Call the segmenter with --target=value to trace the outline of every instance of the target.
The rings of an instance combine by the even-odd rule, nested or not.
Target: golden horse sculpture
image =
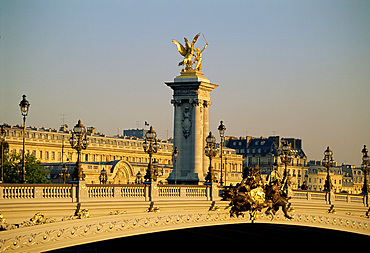
[[[172,42],[176,45],[179,52],[185,58],[177,65],[180,66],[185,65],[181,72],[194,71],[200,71],[201,69],[202,53],[209,44],[208,43],[203,34],[204,40],[205,38],[206,44],[201,51],[198,47],[194,50],[194,45],[201,34],[199,32],[193,39],[191,45],[189,42],[187,38],[186,37],[184,38],[185,44],[185,46],[184,46],[176,40],[172,40]],[[193,65],[195,65],[194,69]]]

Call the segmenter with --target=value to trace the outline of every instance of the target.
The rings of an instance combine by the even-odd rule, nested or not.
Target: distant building
[[[359,167],[355,167],[354,165],[350,165],[342,164],[343,178],[343,190],[349,193],[358,194],[362,192],[362,190],[364,179],[364,174],[361,168]],[[369,183],[370,176],[368,174],[367,178]]]
[[[330,168],[330,176],[333,188],[331,189],[336,192],[344,192],[354,194],[361,194],[362,190],[364,178],[364,174],[361,168],[350,165],[343,164],[339,167],[335,161],[334,163],[334,167]],[[308,180],[307,184],[308,186],[308,190],[319,191],[323,191],[326,178],[327,174],[327,170],[322,163],[322,161],[316,161],[312,160],[308,162],[309,169],[308,170]],[[368,178],[369,181],[369,175]]]
[[[134,131],[129,136],[115,135],[107,135],[96,131],[95,127],[87,127],[87,137],[90,143],[87,149],[81,151],[81,161],[83,170],[86,176],[85,180],[89,183],[99,183],[99,177],[100,173],[103,168],[108,172],[108,184],[127,184],[135,183],[138,175],[144,176],[149,162],[149,157],[143,148],[145,130],[141,129],[134,129],[126,131]],[[66,126],[62,126],[59,130],[50,128],[27,127],[25,140],[26,144],[26,153],[32,154],[41,162],[44,169],[50,170],[50,175],[52,183],[59,183],[63,182],[60,175],[63,164],[67,166],[69,173],[72,174],[74,170],[77,157],[76,150],[72,149],[69,140],[71,136],[71,131]],[[153,164],[161,172],[157,182],[167,183],[167,179],[173,168],[173,143],[169,140],[158,140],[158,144],[160,148],[152,157],[157,161]],[[235,150],[224,148],[224,167],[227,172],[226,178],[228,183],[236,183],[241,181],[242,177],[243,160],[242,156],[236,154]],[[3,124],[6,134],[5,140],[9,145],[9,152],[14,153],[21,153],[23,148],[23,127],[19,125],[13,126],[7,124]],[[216,176],[219,178],[221,165],[219,155],[212,160]]]
[[[307,178],[307,158],[302,148],[302,140],[293,138],[282,138],[279,136],[271,136],[267,138],[261,137],[257,138],[249,136],[245,138],[241,137],[238,138],[234,137],[228,137],[226,146],[235,150],[237,154],[243,155],[244,159],[244,166],[252,167],[257,165],[262,173],[269,175],[274,168],[275,160],[278,167],[278,174],[282,177],[285,166],[281,163],[280,154],[280,149],[284,143],[289,143],[293,151],[295,151],[291,164],[287,168],[291,180],[292,188],[295,189],[300,187]]]
[[[147,133],[148,130],[140,129],[136,128],[138,129],[133,129],[123,130],[123,135],[125,136],[132,137],[130,136],[135,137],[142,139],[144,138],[146,133]]]
[[[322,191],[324,190],[324,186],[327,175],[327,170],[324,166],[322,162],[323,161],[321,161],[312,160],[308,162],[309,169],[308,167],[308,183],[307,181],[308,190],[318,191]],[[337,167],[337,164],[338,163],[334,162],[334,167],[330,168],[330,177],[332,185],[332,190],[335,192],[342,192],[343,190],[343,176],[342,169],[341,167]]]

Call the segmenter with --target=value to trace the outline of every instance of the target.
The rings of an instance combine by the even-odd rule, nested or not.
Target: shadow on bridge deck
[[[131,246],[139,246],[140,250],[153,250],[153,248],[161,248],[167,244],[166,248],[177,247],[177,249],[195,249],[220,250],[220,245],[226,246],[228,250],[230,246],[240,248],[244,248],[254,245],[260,245],[267,249],[278,247],[294,247],[292,242],[304,243],[301,249],[316,248],[325,243],[326,247],[336,248],[340,249],[344,244],[361,247],[364,243],[368,244],[370,236],[341,231],[303,226],[275,224],[257,223],[241,223],[239,224],[231,224],[191,228],[169,231],[158,232],[108,240],[55,250],[50,252],[62,253],[75,252],[116,252]]]

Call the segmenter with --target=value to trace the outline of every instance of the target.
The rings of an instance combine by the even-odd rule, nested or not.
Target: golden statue
[[[208,43],[205,38],[203,34],[203,36],[206,42],[206,44],[202,50],[198,49],[197,47],[194,51],[194,45],[200,35],[200,33],[198,33],[193,39],[191,45],[186,37],[184,39],[185,43],[185,47],[177,41],[176,40],[172,40],[172,42],[176,45],[179,52],[185,58],[178,65],[178,66],[182,66],[182,65],[186,66],[182,69],[182,72],[193,71],[200,71],[201,69],[202,53],[208,45]],[[193,69],[193,64],[195,64],[195,66]]]

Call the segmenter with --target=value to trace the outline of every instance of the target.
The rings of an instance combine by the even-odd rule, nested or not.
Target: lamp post
[[[285,167],[283,176],[283,180],[282,182],[286,191],[287,196],[288,194],[289,177],[287,167],[292,161],[293,157],[293,153],[294,153],[291,149],[291,145],[287,142],[285,142],[282,147],[281,152],[280,158]]]
[[[103,166],[103,169],[101,170],[99,178],[100,184],[107,184],[107,181],[108,177],[107,172]]]
[[[361,152],[363,154],[361,167],[363,172],[364,172],[364,181],[362,189],[362,194],[368,194],[368,180],[367,182],[368,168],[369,170],[368,166],[370,163],[370,158],[368,154],[368,148],[367,150],[366,145],[364,145],[364,147]]]
[[[0,133],[1,149],[1,170],[0,179],[0,183],[3,183],[4,181],[4,172],[3,168],[4,158],[3,160],[4,154],[4,145],[6,134],[4,127],[4,125],[2,125],[0,129]]]
[[[179,153],[179,152],[177,148],[176,146],[173,152],[174,162],[175,178],[174,183],[176,186],[177,182],[177,157]]]
[[[221,170],[220,183],[222,187],[224,183],[223,180],[223,151],[223,147],[225,136],[225,132],[226,128],[224,124],[223,126],[223,121],[220,121],[220,125],[219,125],[218,129],[220,136],[221,156],[220,154],[221,162]],[[225,173],[226,174],[226,170]],[[224,176],[226,177],[226,175]]]
[[[138,173],[136,175],[135,183],[138,184],[142,184],[142,175],[140,171],[138,171]]]
[[[63,166],[60,173],[58,174],[62,177],[63,181],[63,184],[65,184],[67,178],[69,178],[70,174],[69,175],[68,169],[66,165],[67,164],[63,164]]]
[[[325,168],[326,166],[327,171],[327,175],[324,186],[324,191],[330,192],[332,185],[330,177],[330,168],[333,167],[334,162],[333,157],[333,153],[328,146],[326,150],[324,152],[324,156],[323,163]]]
[[[76,181],[84,181],[85,175],[83,172],[81,164],[81,151],[86,149],[89,143],[89,141],[87,137],[86,129],[84,125],[83,126],[80,119],[77,124],[74,127],[72,132],[72,136],[69,141],[70,141],[71,147],[77,151],[77,160],[75,169],[73,175],[73,180]]]
[[[217,155],[216,140],[214,136],[213,136],[211,132],[209,132],[209,134],[206,140],[205,155],[209,157],[209,164],[208,173],[206,177],[205,176],[206,183],[211,183],[216,182],[216,178],[214,174],[212,163],[212,158],[216,156]]]
[[[149,154],[149,161],[147,170],[144,179],[149,182],[157,180],[157,176],[154,170],[152,160],[152,155],[158,151],[159,147],[159,146],[156,139],[157,135],[152,126],[150,126],[150,130],[145,134],[145,140],[143,144],[144,151]]]
[[[23,99],[21,101],[19,105],[20,106],[21,114],[23,117],[23,141],[22,160],[22,168],[20,178],[20,183],[26,183],[26,179],[25,177],[26,173],[25,164],[25,141],[26,123],[26,117],[27,117],[30,105],[30,104],[26,99],[26,95],[22,95]]]

